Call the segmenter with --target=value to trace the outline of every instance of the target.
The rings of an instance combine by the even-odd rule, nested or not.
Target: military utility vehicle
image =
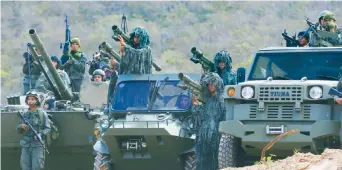
[[[226,121],[221,122],[219,129],[221,133],[231,135],[235,138],[234,139],[225,137],[221,139],[220,150],[220,162],[223,164],[235,165],[244,156],[257,156],[260,160],[260,155],[263,148],[278,135],[287,132],[291,130],[298,129],[298,133],[283,137],[268,152],[280,157],[292,155],[294,150],[298,149],[303,152],[321,153],[324,148],[340,148],[340,142],[341,116],[342,106],[338,105],[328,93],[330,88],[336,88],[342,64],[342,47],[316,47],[300,48],[292,47],[288,48],[280,47],[259,50],[256,54],[246,77],[244,67],[237,70],[239,85],[229,85],[225,86],[225,99],[227,106]]]
[[[59,137],[55,136],[48,148],[50,154],[46,156],[45,169],[48,170],[83,170],[92,167],[94,157],[90,154],[93,150],[92,145],[92,133],[94,125],[93,121],[86,118],[87,113],[90,108],[95,106],[91,103],[87,103],[90,105],[77,104],[76,102],[72,102],[74,95],[65,87],[52,64],[50,57],[46,51],[35,30],[31,29],[29,33],[35,45],[41,53],[42,60],[50,72],[51,77],[47,76],[48,81],[54,82],[51,86],[56,86],[54,92],[46,91],[40,91],[39,96],[42,100],[42,104],[46,98],[53,96],[56,98],[55,106],[59,106],[51,111],[47,111],[53,123],[58,129]],[[20,158],[21,148],[18,142],[22,139],[22,135],[18,134],[15,128],[21,119],[17,116],[17,111],[24,111],[28,108],[25,103],[26,95],[16,95],[7,97],[8,105],[1,109],[1,169],[5,169],[9,170],[16,169],[20,169]],[[105,95],[109,85],[106,86],[95,86],[104,89],[96,91],[92,90],[84,93],[96,92],[94,94],[90,94],[93,98],[97,98],[96,104],[99,105],[102,98],[106,101],[106,96],[98,92],[101,91],[105,91]],[[38,55],[31,50],[31,54],[37,59]],[[80,95],[80,101],[85,100],[86,96]]]
[[[97,116],[94,134],[96,141],[94,148],[96,155],[94,166],[94,170],[103,169],[157,169],[174,170],[193,169],[195,165],[193,152],[194,136],[191,130],[191,122],[188,118],[191,114],[190,109],[191,105],[190,94],[189,90],[183,90],[178,87],[179,80],[177,74],[152,74],[148,75],[120,75],[110,107],[104,114],[89,113],[89,117]],[[188,74],[193,80],[200,80],[200,74]]]

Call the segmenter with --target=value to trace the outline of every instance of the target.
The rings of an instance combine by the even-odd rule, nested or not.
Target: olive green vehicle
[[[296,129],[300,132],[281,138],[268,152],[280,157],[285,157],[293,154],[294,149],[298,149],[303,152],[321,153],[324,148],[340,148],[341,110],[342,112],[342,106],[338,105],[328,93],[330,88],[336,88],[341,71],[342,61],[342,47],[312,47],[302,48],[292,47],[288,48],[280,47],[259,50],[256,54],[246,77],[244,68],[239,68],[237,72],[239,85],[229,85],[225,86],[225,99],[227,106],[226,121],[220,122],[219,133],[226,134],[221,140],[219,155],[219,163],[225,166],[236,166],[239,160],[243,158],[257,156],[260,160],[260,155],[263,148],[278,135]]]
[[[112,101],[108,110],[103,113],[95,112],[90,112],[88,116],[96,120],[94,132],[96,138],[96,142],[94,148],[96,155],[94,163],[94,170],[105,169],[115,170],[134,169],[149,170],[153,169],[176,170],[189,170],[195,168],[194,155],[194,135],[191,128],[191,108],[190,93],[188,90],[184,90],[178,87],[180,81],[177,74],[150,74],[148,75],[120,75]],[[188,74],[195,80],[200,80],[200,74]],[[182,97],[187,99],[182,102]]]
[[[92,168],[94,156],[90,154],[93,152],[92,144],[92,133],[94,125],[94,121],[88,120],[86,116],[89,109],[89,105],[85,108],[83,104],[72,102],[74,95],[65,87],[52,64],[50,57],[47,53],[34,29],[31,29],[29,32],[35,46],[40,50],[43,61],[45,65],[49,70],[51,74],[46,78],[53,82],[56,86],[56,91],[37,91],[44,104],[44,100],[52,96],[56,97],[55,106],[54,111],[47,111],[50,119],[53,123],[54,127],[58,127],[58,134],[57,132],[49,138],[53,142],[48,146],[49,154],[46,154],[45,169],[48,170],[83,170]],[[7,98],[8,105],[1,109],[1,169],[12,170],[20,169],[20,160],[21,148],[18,142],[22,139],[22,135],[18,134],[15,128],[21,119],[17,116],[17,111],[25,111],[27,108],[25,101],[26,95],[14,95]],[[33,52],[33,47],[29,45],[32,56],[39,60],[37,54]],[[101,96],[104,98],[107,96]]]

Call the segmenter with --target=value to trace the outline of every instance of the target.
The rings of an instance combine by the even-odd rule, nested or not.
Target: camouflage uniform
[[[71,81],[72,91],[75,92],[80,92],[80,90],[84,77],[85,69],[85,65],[87,60],[85,55],[81,52],[79,50],[77,51],[70,51],[70,53],[69,53],[65,51],[62,53],[64,53],[62,57],[64,61],[66,57],[67,59],[67,60],[61,67],[61,69],[65,70],[68,74],[69,77]],[[79,45],[80,47],[80,41],[78,38],[74,38],[71,40],[71,44],[75,43]]]
[[[322,27],[324,26],[321,25],[321,20],[323,20],[323,16],[324,17],[326,13],[331,12],[327,10],[325,10],[320,13],[318,21],[319,21],[319,26],[318,24],[317,30],[323,31],[324,30],[326,29]]]
[[[196,124],[196,133],[195,150],[196,170],[218,170],[218,151],[220,140],[219,127],[219,123],[225,119],[225,109],[223,97],[224,85],[222,80],[217,73],[208,73],[202,78],[200,83],[204,89],[204,96],[205,104],[199,105],[193,105],[192,110],[192,114],[194,115]],[[208,87],[208,83],[212,83],[216,88],[216,95],[211,97]]]
[[[23,58],[24,56],[26,62],[25,63],[22,69],[22,73],[23,72],[25,76],[24,77],[23,83],[24,87],[24,94],[26,94],[30,89],[30,83],[32,89],[35,88],[36,82],[41,74],[41,70],[40,66],[38,62],[33,60],[33,57],[27,52],[26,51],[23,55]]]
[[[124,48],[124,54],[121,59],[120,66],[120,74],[152,74],[152,55],[151,48],[148,46],[150,42],[148,33],[145,29],[141,27],[138,27],[134,29],[130,35],[130,41]],[[135,45],[134,42],[134,37],[138,35],[140,41],[139,45]]]
[[[60,70],[59,67],[60,69],[61,62],[56,56],[52,56],[51,59],[52,61],[56,61],[58,63],[57,66],[57,72],[60,76],[64,85],[66,86],[69,91],[70,89],[70,83],[71,85],[70,79],[68,75],[64,70]],[[52,89],[46,78],[44,74],[42,74],[39,78],[36,85],[36,89],[39,89],[44,88],[42,89],[46,90],[52,91]],[[52,76],[50,71],[47,72],[47,73],[51,79]]]
[[[22,170],[40,170],[44,169],[45,156],[45,152],[42,144],[38,141],[34,135],[33,131],[29,129],[26,132],[21,126],[22,122],[21,120],[17,126],[17,131],[24,136],[22,140],[21,139],[20,144],[22,148],[21,154],[20,163]],[[48,135],[50,132],[51,128],[48,119],[47,113],[42,110],[38,109],[36,110],[29,110],[25,112],[23,116],[33,127],[37,132],[38,134],[42,136],[43,142],[44,140],[44,136]],[[27,95],[30,96],[30,94]]]
[[[237,84],[237,76],[236,72],[232,70],[232,60],[228,51],[224,50],[222,50],[216,54],[214,58],[214,62],[215,72],[222,78],[224,85],[233,85]],[[224,62],[225,64],[224,70],[221,70],[219,67],[219,62]]]
[[[116,63],[116,68],[113,72],[113,70],[111,70],[110,79],[108,91],[107,98],[107,103],[109,107],[109,102],[110,104],[115,90],[119,74],[120,70],[120,66],[119,63]]]
[[[326,30],[326,31],[330,31],[330,28],[334,27],[338,36],[336,39],[328,39],[329,42],[335,45],[342,45],[342,31],[339,27],[338,29],[336,22],[335,24],[336,19],[334,14],[332,12],[328,12],[324,15],[323,19],[329,21],[329,23],[327,23]]]

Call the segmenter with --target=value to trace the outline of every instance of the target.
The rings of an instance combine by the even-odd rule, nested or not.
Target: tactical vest
[[[52,144],[52,140],[56,140],[59,136],[59,134],[57,126],[55,126],[52,120],[48,119],[48,123],[50,124],[51,129],[50,133],[46,136],[46,140],[45,141],[48,147],[49,146]],[[40,122],[42,122],[41,124],[46,121],[45,119],[46,117],[44,115],[44,111],[39,109],[38,111]]]

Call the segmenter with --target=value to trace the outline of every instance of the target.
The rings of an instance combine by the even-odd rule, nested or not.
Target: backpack
[[[52,141],[58,139],[59,135],[59,132],[57,126],[56,127],[51,119],[48,119],[48,121],[50,125],[51,129],[50,133],[46,136],[46,142],[49,147],[52,143]],[[40,122],[45,122],[45,118],[46,118],[44,114],[47,112],[43,112],[45,111],[39,109],[38,111],[40,120]]]

